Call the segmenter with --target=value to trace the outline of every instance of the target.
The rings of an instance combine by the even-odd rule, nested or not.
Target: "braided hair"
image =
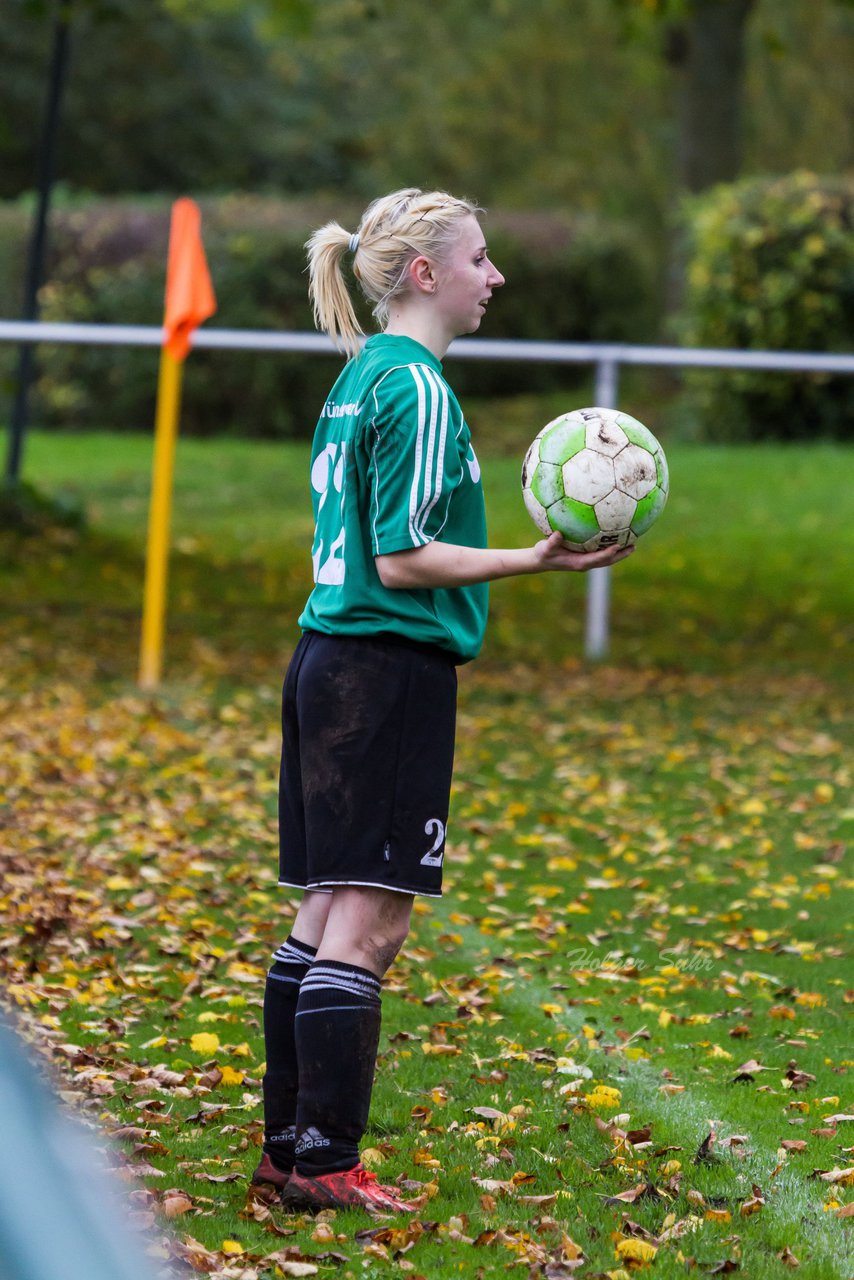
[[[355,355],[363,332],[357,319],[342,268],[345,253],[354,252],[353,271],[363,294],[373,305],[373,314],[381,329],[387,325],[391,300],[403,290],[410,263],[420,255],[442,265],[458,233],[460,221],[483,212],[472,202],[437,191],[425,192],[418,188],[405,188],[373,201],[363,213],[357,232],[352,235],[334,220],[315,231],[306,244],[309,266],[309,292],[317,328],[327,333],[348,356]]]

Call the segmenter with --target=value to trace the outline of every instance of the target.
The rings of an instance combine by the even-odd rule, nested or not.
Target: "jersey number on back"
[[[344,549],[345,543],[345,532],[343,518],[344,494],[343,495],[346,456],[346,441],[340,444],[328,443],[323,451],[318,455],[311,468],[311,486],[320,496],[318,507],[318,519],[312,556],[314,582],[327,585],[342,585],[345,577]],[[327,551],[324,537],[320,535],[321,516],[330,494],[330,488],[340,495],[337,533],[330,537]],[[334,519],[331,511],[325,514],[323,525],[328,530]]]

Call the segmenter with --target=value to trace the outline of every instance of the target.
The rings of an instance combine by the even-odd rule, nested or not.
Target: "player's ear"
[[[426,294],[431,294],[435,292],[437,285],[436,275],[432,264],[428,258],[422,255],[413,259],[408,270],[410,281],[417,291]]]

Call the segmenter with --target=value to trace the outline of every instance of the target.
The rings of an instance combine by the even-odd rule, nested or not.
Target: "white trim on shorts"
[[[307,885],[279,880],[277,881],[278,887],[288,887],[304,891],[309,891],[327,893],[331,893],[331,889],[327,889],[322,886]]]
[[[442,893],[431,893],[420,889],[416,890],[406,889],[381,883],[370,882],[335,880],[337,881],[325,880],[322,884],[312,885],[297,885],[289,882],[278,880],[278,886],[296,888],[308,891],[331,892],[333,886],[374,887],[409,896],[424,896],[438,899],[442,897]]]

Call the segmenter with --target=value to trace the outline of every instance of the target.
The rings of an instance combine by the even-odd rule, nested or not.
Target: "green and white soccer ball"
[[[664,452],[653,434],[636,419],[617,410],[596,407],[576,410],[559,416],[542,429],[529,448],[522,469],[523,498],[528,511],[541,533],[559,532],[572,549],[590,551],[609,545],[629,546],[650,528],[663,510],[668,494],[668,471]]]

